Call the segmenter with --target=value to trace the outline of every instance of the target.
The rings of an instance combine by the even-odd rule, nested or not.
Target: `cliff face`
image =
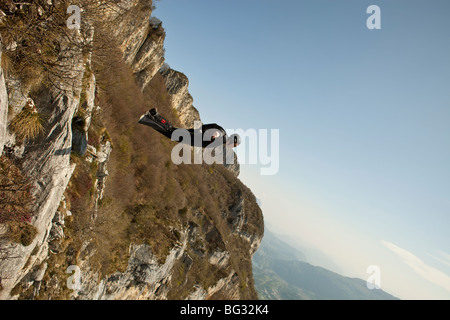
[[[197,109],[193,105],[193,99],[188,90],[189,83],[188,79],[185,75],[180,72],[176,71],[172,69],[166,65],[162,68],[160,70],[161,75],[163,76],[165,85],[170,96],[172,107],[178,112],[181,123],[187,128],[194,128],[194,121],[201,121],[199,113]]]
[[[7,121],[8,103],[8,98],[7,94],[5,81],[4,76],[3,69],[0,69],[0,152],[4,151],[3,150],[4,145],[6,141],[6,125]],[[0,63],[1,61],[2,49],[0,43]]]
[[[252,193],[236,177],[239,172],[238,164],[228,166],[184,165],[175,167],[170,161],[171,143],[153,131],[136,124],[138,117],[152,105],[173,119],[178,126],[191,127],[200,116],[188,91],[188,78],[164,65],[164,31],[160,21],[151,17],[151,2],[142,0],[121,0],[113,7],[103,8],[79,30],[72,30],[59,39],[58,71],[50,73],[51,85],[45,85],[41,77],[31,85],[12,68],[6,74],[3,63],[0,72],[0,148],[4,146],[3,155],[18,165],[34,187],[31,225],[37,232],[31,243],[18,243],[9,239],[7,225],[0,225],[0,253],[1,299],[204,299],[209,298],[256,299],[252,275],[251,258],[260,244],[263,234],[262,214]],[[42,133],[35,137],[21,140],[19,132],[12,130],[11,124],[30,103],[41,115],[44,123]],[[98,42],[103,34],[106,20],[114,24],[112,42],[118,47],[106,50]],[[14,60],[14,39],[7,39],[8,54]],[[120,59],[102,58],[105,51],[117,52]],[[58,7],[56,3],[43,1],[41,8]],[[15,8],[0,7],[13,17],[16,13]],[[105,61],[113,61],[115,68],[104,68]],[[37,17],[46,15],[37,9]]]

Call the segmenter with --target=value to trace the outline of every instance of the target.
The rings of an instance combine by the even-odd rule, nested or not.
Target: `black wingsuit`
[[[223,140],[223,144],[226,144],[227,140],[227,135],[225,130],[220,126],[215,123],[210,124],[202,124],[201,130],[197,129],[186,129],[190,134],[190,141],[184,141],[181,137],[178,142],[184,143],[188,143],[192,146],[195,146],[195,140],[201,140],[202,142],[201,148],[206,148],[216,140],[216,136]],[[140,117],[139,123],[149,126],[170,139],[172,139],[173,132],[179,128],[172,126],[171,122],[167,120],[158,114],[154,116],[148,113]],[[195,135],[201,135],[200,139],[195,139]],[[213,134],[207,136],[207,137],[203,135],[208,132]]]

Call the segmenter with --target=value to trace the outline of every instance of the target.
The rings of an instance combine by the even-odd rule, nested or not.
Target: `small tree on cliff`
[[[5,156],[0,157],[0,224],[6,227],[7,231],[5,235],[8,239],[25,245],[30,245],[35,236],[37,230],[30,224],[32,217],[32,206],[34,199],[32,192],[32,186],[30,180],[24,176],[18,166],[15,165],[13,161]]]

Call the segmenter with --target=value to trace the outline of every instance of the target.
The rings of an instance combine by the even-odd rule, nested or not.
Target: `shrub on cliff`
[[[23,109],[13,119],[9,125],[9,129],[16,134],[16,138],[18,142],[22,142],[25,140],[32,140],[39,136],[44,130],[43,121],[43,117],[37,110],[30,100],[29,100]]]
[[[11,240],[28,246],[34,238],[36,231],[34,227],[30,224],[32,216],[32,206],[34,199],[32,193],[32,186],[29,180],[23,174],[18,166],[10,159],[3,155],[0,159],[0,224],[7,226],[7,231],[6,236]]]
[[[60,27],[65,25],[67,5],[63,1],[56,3],[50,7],[42,0],[29,3],[13,3],[12,1],[0,2],[0,8],[6,15],[0,22],[0,33],[4,49],[4,53],[8,58],[10,71],[21,80],[24,87],[29,88],[39,85],[43,81],[47,84],[51,84],[50,78],[54,73],[58,71],[57,65],[59,56],[61,52],[61,36],[67,32],[66,28]]]

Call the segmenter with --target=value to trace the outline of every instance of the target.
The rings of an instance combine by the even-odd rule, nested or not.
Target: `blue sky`
[[[275,176],[261,176],[258,165],[242,165],[240,178],[261,200],[266,220],[279,231],[299,237],[329,255],[344,275],[367,278],[366,268],[370,265],[380,266],[383,289],[405,299],[450,299],[450,94],[450,25],[448,1],[398,0],[394,1],[328,0],[267,1],[263,0],[164,0],[156,2],[155,16],[161,19],[166,30],[166,62],[173,68],[186,74],[190,81],[189,90],[204,122],[216,122],[228,129],[280,129],[280,169]],[[381,30],[368,30],[366,8],[377,4],[381,10]]]

